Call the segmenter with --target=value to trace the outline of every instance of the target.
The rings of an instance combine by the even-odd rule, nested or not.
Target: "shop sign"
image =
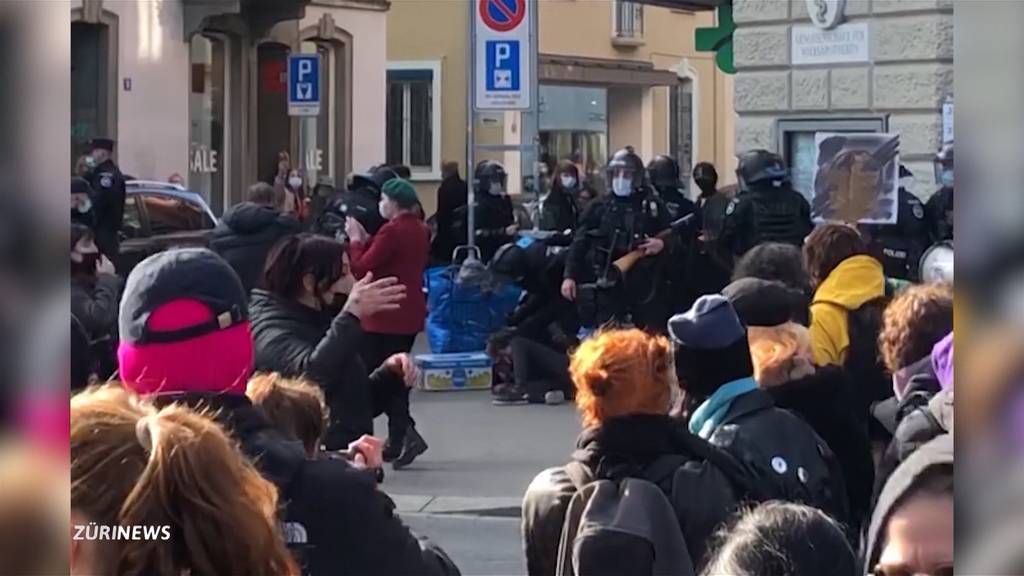
[[[207,146],[195,146],[190,153],[189,164],[189,171],[193,173],[216,173],[218,170],[218,151],[209,149]]]

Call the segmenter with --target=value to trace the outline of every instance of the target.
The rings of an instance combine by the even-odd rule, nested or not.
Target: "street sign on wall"
[[[290,54],[288,60],[288,114],[292,116],[317,116],[320,111],[320,58],[318,54]]]
[[[473,107],[477,110],[524,110],[530,108],[533,96],[531,89],[532,42],[530,21],[533,16],[530,0],[474,0],[475,70]]]

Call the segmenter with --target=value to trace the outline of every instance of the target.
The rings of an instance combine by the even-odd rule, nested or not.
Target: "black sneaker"
[[[492,393],[493,395],[492,403],[499,406],[510,405],[522,405],[528,403],[528,395],[523,388],[513,385],[503,385],[495,388]]]
[[[398,470],[410,465],[417,457],[427,451],[428,446],[424,439],[418,432],[415,427],[410,426],[407,431],[401,455],[392,463],[393,469]]]
[[[398,443],[393,443],[389,437],[385,444],[382,453],[382,458],[384,462],[391,463],[398,459],[402,452],[404,446],[404,442]]]

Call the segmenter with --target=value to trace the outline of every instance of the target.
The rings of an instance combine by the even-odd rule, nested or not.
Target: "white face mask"
[[[492,182],[490,185],[489,193],[495,196],[499,196],[503,194],[504,190],[502,184],[499,182]]]
[[[386,201],[382,199],[378,205],[379,213],[384,220],[391,220],[391,214],[388,208]]]
[[[302,185],[302,179],[299,177],[290,177],[288,180],[288,186],[294,189],[299,189]]]
[[[77,207],[78,212],[83,214],[89,212],[92,207],[92,203],[90,198],[86,197],[85,199],[81,201]]]
[[[616,176],[613,180],[613,192],[616,196],[623,197],[627,197],[631,195],[633,191],[632,183],[632,179],[624,176]]]
[[[573,175],[564,174],[560,176],[560,181],[563,188],[569,189],[573,189],[576,184],[576,179]]]

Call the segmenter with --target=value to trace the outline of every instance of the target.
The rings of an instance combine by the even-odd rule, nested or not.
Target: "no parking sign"
[[[530,75],[533,50],[531,45],[530,24],[532,7],[530,0],[476,0],[474,6],[475,61],[474,104],[475,110],[528,110],[531,105]]]

